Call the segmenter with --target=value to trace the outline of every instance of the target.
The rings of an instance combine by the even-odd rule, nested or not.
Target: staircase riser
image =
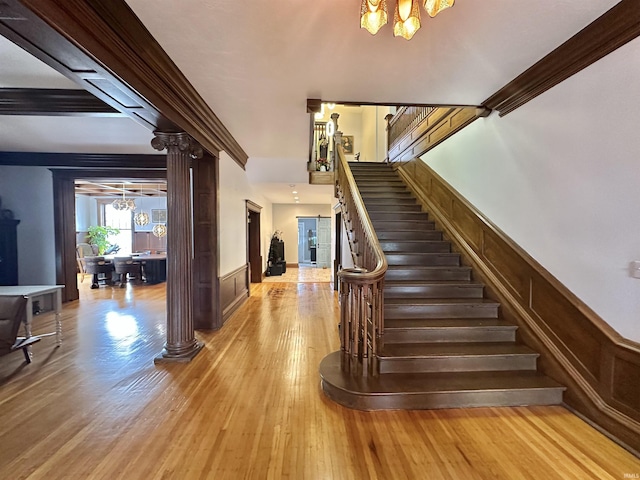
[[[375,178],[369,179],[365,179],[358,178],[356,181],[358,188],[371,186],[382,187],[402,187],[406,188],[406,185],[400,180],[387,179],[385,180]]]
[[[563,390],[560,388],[518,389],[493,391],[449,392],[444,393],[438,392],[414,393],[368,394],[348,392],[334,387],[323,381],[322,387],[327,396],[338,403],[349,408],[366,411],[371,410],[403,410],[462,408],[497,407],[540,405],[558,405],[562,403]]]
[[[421,281],[444,280],[471,280],[471,272],[467,269],[461,269],[451,268],[453,269],[439,270],[415,270],[389,269],[385,275],[385,280],[390,281],[396,280],[403,281]]]
[[[441,241],[443,236],[441,231],[430,230],[422,231],[418,230],[412,231],[376,231],[377,235],[379,241],[398,240],[418,240]]]
[[[406,242],[384,241],[379,241],[384,254],[397,252],[412,253],[450,253],[451,247],[450,243],[442,241]]]
[[[500,355],[466,356],[433,357],[421,358],[380,358],[380,373],[385,374],[389,373],[442,372],[498,371],[536,370],[537,354],[521,354],[519,355]]]
[[[411,286],[393,285],[387,284],[384,289],[384,298],[473,298],[478,299],[483,298],[484,290],[482,286],[461,286],[439,285],[428,284]]]
[[[460,266],[460,260],[458,255],[434,254],[430,255],[408,254],[391,253],[386,255],[387,261],[389,265],[408,266],[414,265],[419,266]]]
[[[400,213],[421,212],[421,206],[416,204],[404,205],[390,205],[385,203],[385,204],[372,205],[368,205],[367,208],[369,215],[374,214],[387,212]]]
[[[361,193],[361,197],[366,201],[368,199],[378,198],[399,199],[412,199],[411,193],[407,191],[402,193],[379,193],[367,192]]]
[[[384,334],[384,344],[431,343],[453,343],[476,342],[482,343],[489,342],[511,342],[515,341],[515,330],[512,328],[501,329],[476,327],[470,328],[448,327],[450,328],[430,328],[426,329],[416,328],[401,328],[385,329]]]
[[[429,221],[428,214],[423,212],[381,212],[369,211],[368,213],[370,218],[374,224],[378,221],[394,221],[427,222]]]
[[[380,185],[379,183],[373,184],[363,184],[358,184],[358,188],[361,193],[367,192],[378,193],[399,193],[408,192],[407,188],[404,184],[390,185]]]
[[[378,232],[405,230],[421,231],[428,230],[435,230],[435,222],[431,221],[421,222],[395,221],[381,221],[379,220],[375,222],[374,227],[375,231]]]
[[[475,305],[455,304],[421,305],[393,305],[385,302],[384,311],[384,317],[390,319],[440,318],[498,318],[498,305],[490,304],[486,305],[482,304]]]
[[[380,205],[387,205],[391,206],[400,207],[410,205],[417,205],[415,198],[411,197],[407,197],[403,198],[390,199],[382,198],[370,198],[365,201],[365,205],[367,208],[374,207]]]

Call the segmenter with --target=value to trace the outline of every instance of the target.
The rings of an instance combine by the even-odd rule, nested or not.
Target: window
[[[117,254],[125,256],[131,255],[133,243],[133,218],[134,212],[127,210],[121,211],[113,208],[110,200],[99,200],[100,218],[100,224],[104,226],[108,226],[119,229],[121,233],[109,237],[110,244],[117,244],[120,248]]]

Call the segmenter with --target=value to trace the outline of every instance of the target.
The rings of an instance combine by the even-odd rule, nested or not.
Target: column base
[[[204,342],[196,342],[194,348],[188,352],[180,355],[170,355],[164,350],[157,356],[154,359],[154,364],[167,363],[188,363],[201,351],[204,346]]]

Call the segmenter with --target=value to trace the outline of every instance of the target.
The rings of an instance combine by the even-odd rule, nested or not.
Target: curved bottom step
[[[320,365],[323,392],[333,401],[349,408],[360,410],[431,409],[485,407],[543,405],[552,405],[561,404],[564,387],[551,379],[534,371],[519,371],[436,373],[384,374],[374,377],[356,377],[342,371],[340,365],[341,352],[333,352],[325,357]]]

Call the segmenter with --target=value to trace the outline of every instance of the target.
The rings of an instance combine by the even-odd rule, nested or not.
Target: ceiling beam
[[[55,0],[1,0],[0,5],[0,33],[117,110],[139,122],[151,131],[175,132],[183,131],[189,134],[205,149],[214,154],[224,149],[243,169],[248,157],[235,139],[129,7],[124,0],[78,0],[66,2]]]
[[[147,154],[98,154],[76,153],[52,153],[30,152],[0,152],[0,165],[40,166],[51,167],[100,168],[134,169],[143,171],[156,170],[163,170],[163,174],[166,175],[166,154],[157,155]]]
[[[28,115],[51,116],[97,116],[102,117],[125,116],[120,112],[84,90],[62,89],[22,88],[0,88],[0,115]]]

